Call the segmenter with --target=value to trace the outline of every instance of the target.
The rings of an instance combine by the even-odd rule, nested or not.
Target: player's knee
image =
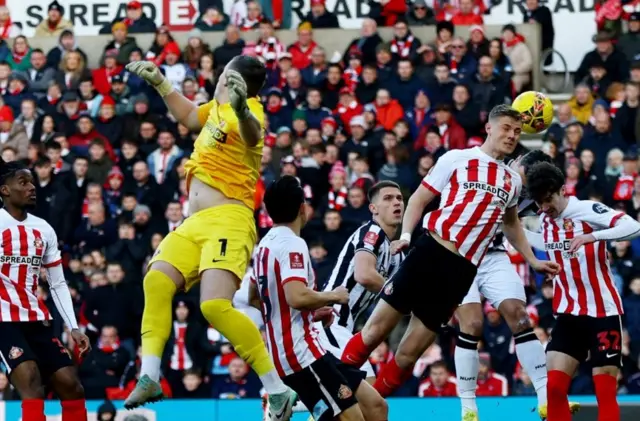
[[[478,319],[466,320],[460,322],[460,329],[463,333],[477,337],[482,335],[483,326],[483,322],[482,318]]]
[[[375,414],[377,420],[386,420],[388,417],[388,410],[389,412],[388,404],[385,399],[379,396],[370,404],[369,403],[366,405],[371,407],[371,412]]]
[[[84,389],[81,383],[78,379],[73,379],[67,386],[64,392],[60,393],[62,400],[75,400],[84,399],[85,396]]]
[[[19,371],[12,375],[12,382],[15,378],[15,385],[20,396],[24,399],[44,399],[44,389],[38,369],[34,363],[33,367],[19,367]]]
[[[399,349],[398,350],[395,356],[395,359],[398,366],[403,369],[407,369],[415,365],[420,355],[414,355],[417,353],[403,351]]]
[[[208,318],[220,316],[223,316],[226,311],[232,308],[232,304],[229,300],[223,299],[211,299],[209,300],[201,301],[200,306],[201,311],[203,315]]]

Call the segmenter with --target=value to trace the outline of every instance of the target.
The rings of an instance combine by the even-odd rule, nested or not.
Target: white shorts
[[[526,296],[522,280],[511,263],[509,258],[506,252],[488,252],[479,267],[476,276],[468,293],[463,300],[461,305],[472,303],[481,303],[481,293],[492,305],[496,310],[505,299],[515,299],[526,302]]]
[[[319,333],[320,342],[323,347],[337,358],[341,359],[343,351],[349,341],[354,335],[346,328],[335,323],[334,323],[329,327],[331,337],[330,339],[322,323],[316,323],[315,326]],[[365,372],[367,378],[376,376],[370,361],[366,361],[360,369]]]

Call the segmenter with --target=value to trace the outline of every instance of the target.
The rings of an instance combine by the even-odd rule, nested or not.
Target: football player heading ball
[[[518,95],[511,106],[521,113],[522,121],[522,129],[525,133],[532,134],[539,133],[547,129],[553,120],[553,105],[550,99],[545,95],[536,91],[528,91]]]

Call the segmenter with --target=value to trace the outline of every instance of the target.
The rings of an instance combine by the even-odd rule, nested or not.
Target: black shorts
[[[546,349],[547,352],[552,351],[559,352],[570,356],[581,362],[585,361],[589,355],[592,367],[614,366],[621,367],[622,363],[621,345],[622,343],[621,316],[610,316],[602,318],[562,314],[557,317],[555,326],[552,331],[552,335]]]
[[[329,421],[357,403],[355,393],[365,377],[365,373],[354,367],[342,363],[331,354],[327,354],[299,372],[284,377],[283,382],[297,393],[300,399],[313,415],[316,421]]]
[[[414,246],[403,261],[394,275],[385,285],[380,294],[381,298],[398,311],[404,314],[413,313],[428,329],[437,332],[449,321],[457,308],[469,291],[477,272],[477,267],[466,259],[448,250],[440,244],[427,233],[417,239]]]
[[[72,366],[73,362],[69,352],[55,335],[53,328],[50,322],[37,321],[39,322],[0,322],[0,355],[9,376],[14,369],[24,362],[29,361],[35,361],[40,371],[41,378],[45,384],[55,372],[64,367]]]

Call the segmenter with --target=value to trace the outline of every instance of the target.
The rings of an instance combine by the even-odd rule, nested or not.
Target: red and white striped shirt
[[[423,180],[422,185],[441,197],[439,209],[424,216],[424,227],[430,231],[437,233],[440,237],[455,244],[460,254],[477,266],[481,261],[492,242],[502,222],[505,210],[517,205],[518,199],[521,189],[521,180],[519,174],[501,162],[494,159],[477,147],[469,149],[449,151],[441,157]]]
[[[268,347],[278,374],[282,377],[301,371],[324,355],[325,351],[319,343],[318,332],[313,325],[313,312],[296,310],[290,307],[286,301],[284,286],[289,282],[302,282],[309,288],[316,289],[314,272],[310,260],[308,248],[304,240],[287,227],[273,227],[259,244],[256,257],[253,264],[254,275],[251,282],[256,282],[261,300],[261,308],[266,327]]]
[[[554,287],[553,306],[554,312],[558,314],[584,315],[598,318],[623,314],[621,298],[614,284],[607,254],[606,241],[598,241],[584,246],[574,253],[569,253],[570,241],[577,236],[613,227],[620,218],[630,218],[625,214],[611,209],[600,203],[586,200],[582,201],[574,197],[569,197],[567,206],[558,217],[554,219],[543,213],[540,217],[544,247],[550,259],[561,265],[561,271],[553,280]]]
[[[6,210],[0,209],[0,231],[1,235],[0,258],[0,322],[26,322],[50,320],[51,316],[45,304],[37,298],[37,290],[41,267],[52,267],[61,263],[61,257],[58,247],[57,237],[52,227],[44,220],[33,215],[29,214],[24,221],[16,221]]]

